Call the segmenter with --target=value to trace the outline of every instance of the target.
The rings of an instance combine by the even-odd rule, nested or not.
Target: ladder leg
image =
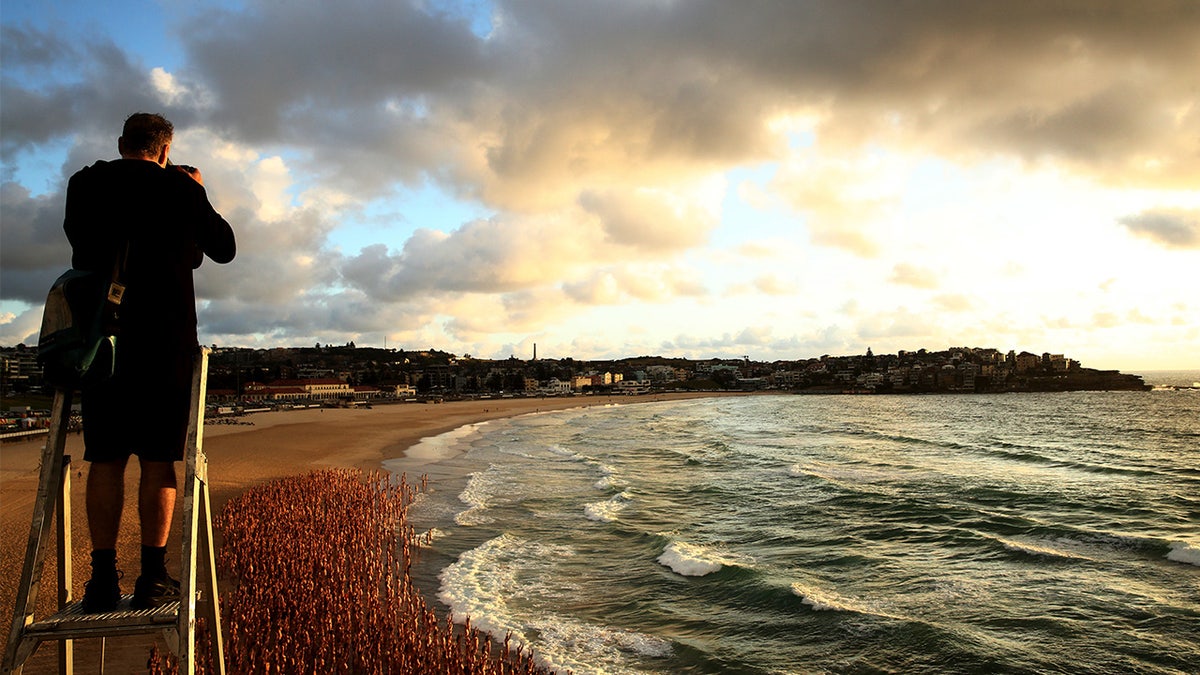
[[[196,545],[197,533],[196,511],[198,495],[195,484],[199,481],[192,475],[187,478],[184,502],[184,522],[182,563],[184,568],[181,580],[181,594],[177,630],[179,643],[176,654],[180,661],[180,673],[187,675],[192,675],[195,671],[196,648],[195,641],[196,597]]]
[[[205,528],[203,545],[206,561],[206,583],[208,590],[205,605],[205,615],[212,637],[213,661],[217,675],[225,675],[225,667],[222,628],[220,612],[215,552],[212,524],[211,502],[207,481],[201,483],[202,503],[205,514]]]
[[[24,565],[18,589],[12,624],[4,659],[3,673],[20,673],[24,662],[36,648],[36,643],[30,644],[25,641],[25,629],[32,623],[43,570],[52,515],[56,506],[57,492],[62,480],[63,459],[72,395],[70,390],[60,389],[55,392],[50,430],[42,455],[39,482]]]
[[[199,522],[198,517],[200,492],[198,488],[207,481],[207,462],[202,450],[204,409],[207,378],[208,349],[202,347],[196,357],[193,375],[187,442],[185,450],[185,486],[183,524],[183,549],[181,559],[184,568],[181,581],[181,600],[177,625],[178,647],[177,655],[181,662],[181,672],[187,675],[193,675],[195,671],[196,654],[195,635],[197,574],[196,565]],[[204,515],[211,528],[211,517],[206,511]]]
[[[58,564],[58,589],[59,611],[64,609],[72,602],[73,570],[71,527],[71,457],[64,454],[62,463],[61,480],[58,499],[57,518]],[[59,675],[72,675],[74,658],[73,653],[73,640],[65,639],[58,642],[59,666]]]

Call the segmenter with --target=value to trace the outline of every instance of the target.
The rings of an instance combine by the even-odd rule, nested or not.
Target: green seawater
[[[435,534],[416,566],[417,581],[433,601],[499,636],[510,633],[549,666],[578,673],[1188,673],[1200,665],[1200,390],[943,396],[757,396],[583,408],[476,425],[441,439],[443,460],[389,468],[429,474],[431,488],[414,509],[415,524]]]

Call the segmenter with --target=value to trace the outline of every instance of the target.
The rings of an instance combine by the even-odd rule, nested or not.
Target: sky
[[[201,343],[229,347],[342,345],[441,350],[481,358],[538,357],[596,359],[646,355],[771,360],[970,346],[1067,354],[1089,367],[1131,370],[1200,368],[1200,5],[1166,0],[1004,1],[413,0],[356,1],[0,0],[0,345],[36,344],[45,292],[71,259],[62,224],[66,179],[95,160],[115,158],[121,123],[133,111],[161,112],[177,127],[172,159],[201,168],[210,199],[238,233],[239,255],[229,266],[207,261],[196,273]]]

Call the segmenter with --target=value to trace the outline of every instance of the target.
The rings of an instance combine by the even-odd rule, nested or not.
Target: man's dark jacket
[[[118,254],[128,251],[123,279],[127,290],[120,308],[119,360],[139,354],[181,350],[193,352],[197,346],[197,324],[192,271],[200,265],[205,255],[222,264],[233,260],[237,249],[232,228],[210,204],[204,188],[181,170],[142,160],[100,161],[76,173],[69,181],[64,228],[73,249],[72,266],[78,269],[110,273]]]

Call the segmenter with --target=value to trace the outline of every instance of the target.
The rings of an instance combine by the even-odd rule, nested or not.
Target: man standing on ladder
[[[81,603],[87,613],[113,612],[121,597],[115,547],[124,503],[124,475],[130,453],[138,455],[140,466],[138,505],[141,539],[141,572],[135,584],[132,605],[135,609],[153,608],[180,599],[179,582],[166,573],[165,554],[176,498],[175,462],[182,459],[187,435],[193,363],[198,347],[193,271],[206,255],[218,263],[229,263],[236,255],[233,229],[209,202],[199,170],[168,163],[174,126],[159,114],[136,113],[127,119],[117,145],[121,159],[97,162],[73,175],[68,185],[64,228],[73,250],[73,268],[108,273],[118,266],[125,290],[119,308],[115,374],[107,381],[82,387],[85,460],[90,463],[86,495],[86,510],[92,545],[92,572]]]

